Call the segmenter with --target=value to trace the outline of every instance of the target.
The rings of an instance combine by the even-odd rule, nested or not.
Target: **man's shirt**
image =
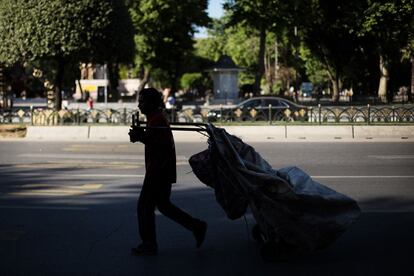
[[[172,183],[176,183],[176,157],[174,140],[168,121],[162,112],[160,111],[151,114],[147,116],[147,127],[166,127],[166,129],[147,129],[143,135],[143,142],[145,145],[145,162],[146,170],[145,181],[156,181]]]

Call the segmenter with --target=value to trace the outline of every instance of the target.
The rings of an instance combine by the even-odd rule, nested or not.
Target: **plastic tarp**
[[[244,215],[249,207],[264,236],[267,241],[282,242],[297,252],[308,252],[326,247],[336,240],[360,215],[360,209],[354,200],[315,181],[301,169],[296,167],[288,167],[275,170],[251,147],[238,138],[229,134],[223,129],[208,125],[207,129],[209,134],[208,149],[192,156],[189,161],[196,176],[205,184],[213,188],[217,201],[230,219],[237,219]]]

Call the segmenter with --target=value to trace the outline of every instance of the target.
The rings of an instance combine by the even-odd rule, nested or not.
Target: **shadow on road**
[[[201,250],[195,250],[192,235],[163,216],[158,216],[159,256],[139,258],[129,255],[129,249],[137,243],[135,208],[140,186],[130,179],[118,183],[106,184],[104,189],[91,190],[79,195],[40,196],[32,195],[8,196],[22,190],[27,182],[35,183],[52,184],[44,175],[79,173],[80,169],[76,167],[39,169],[33,168],[14,170],[12,165],[1,165],[0,207],[0,275],[26,274],[35,275],[81,274],[90,275],[216,275],[394,275],[412,275],[412,249],[414,245],[414,212],[400,210],[413,210],[414,202],[403,198],[390,197],[372,198],[359,202],[367,212],[363,212],[360,218],[339,240],[326,250],[285,262],[267,263],[261,260],[259,252],[260,247],[249,235],[254,222],[251,214],[246,214],[246,222],[242,219],[230,221],[215,201],[213,190],[199,185],[178,184],[173,187],[172,201],[193,215],[204,219],[210,224],[206,241]],[[31,186],[31,190],[43,190],[50,186]],[[76,178],[81,182],[91,181],[87,178]],[[69,210],[62,207],[74,207]],[[395,211],[389,206],[396,206]]]

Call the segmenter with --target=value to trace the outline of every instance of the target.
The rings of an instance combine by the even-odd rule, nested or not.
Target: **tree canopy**
[[[277,73],[277,77],[290,79],[287,83],[294,81],[312,81],[320,84],[328,82],[333,101],[338,101],[340,92],[345,88],[354,88],[369,94],[377,87],[379,98],[384,101],[385,91],[391,92],[396,89],[396,85],[407,85],[409,81],[408,74],[403,77],[394,74],[411,58],[413,50],[414,13],[413,15],[414,0],[383,0],[379,1],[361,0],[342,1],[336,0],[295,0],[287,4],[274,0],[251,1],[243,0],[230,0],[225,3],[226,12],[218,27],[214,25],[210,32],[210,37],[197,43],[198,54],[216,58],[220,53],[225,53],[233,57],[237,64],[251,68],[255,75],[255,90],[265,83],[271,88],[271,70]],[[395,84],[390,89],[386,85],[389,79]],[[377,84],[372,84],[375,79]],[[261,78],[265,75],[266,79]]]
[[[184,83],[187,89],[190,74],[202,72],[201,79],[205,78],[205,69],[224,54],[231,56],[237,65],[245,69],[241,74],[241,85],[252,87],[254,92],[280,93],[292,86],[299,88],[300,82],[309,81],[319,85],[325,85],[332,93],[332,101],[337,101],[342,88],[355,88],[366,94],[376,90],[381,100],[387,100],[385,94],[400,85],[407,85],[409,81],[408,73],[409,62],[413,60],[414,44],[414,0],[296,0],[289,2],[277,0],[224,0],[225,14],[221,19],[211,20],[207,15],[208,0],[121,0],[117,1],[109,0],[0,0],[0,63],[11,64],[19,63],[45,67],[45,75],[56,87],[56,108],[60,108],[60,92],[63,80],[68,71],[75,72],[80,62],[107,63],[111,91],[116,88],[120,65],[134,69],[142,80],[140,90],[149,80],[176,91],[179,85]],[[202,39],[193,39],[197,26],[209,26],[209,37]],[[184,73],[190,73],[181,83],[180,79]]]
[[[196,26],[207,26],[209,22],[209,18],[206,12],[208,1],[190,0],[175,1],[171,0],[146,0],[142,1],[130,0],[128,4],[130,9],[131,16],[136,32],[135,40],[137,53],[135,61],[137,66],[141,68],[144,72],[142,86],[148,81],[152,68],[164,70],[169,79],[170,86],[174,92],[177,88],[179,78],[184,72],[186,63],[193,50],[194,43],[193,36],[196,30]]]
[[[265,70],[265,66],[264,62],[265,58],[265,45],[267,32],[279,30],[288,25],[288,18],[290,13],[288,13],[288,5],[286,1],[272,0],[259,0],[255,1],[243,0],[230,0],[225,3],[224,7],[229,12],[230,18],[229,25],[234,25],[239,24],[253,28],[258,32],[259,42],[259,49],[257,55],[257,66],[255,70],[254,94],[258,94],[260,91],[261,80]]]
[[[69,63],[77,63],[81,61],[96,60],[105,61],[109,58],[119,57],[119,60],[125,61],[133,57],[133,54],[124,54],[132,49],[130,44],[123,52],[116,46],[128,43],[128,36],[121,35],[125,30],[119,30],[127,25],[117,21],[127,17],[119,17],[123,1],[99,0],[86,0],[82,1],[70,0],[0,0],[0,8],[0,55],[0,61],[7,64],[42,61],[51,61],[56,63],[55,76],[51,81],[56,89],[56,108],[61,109],[61,87],[65,66]]]

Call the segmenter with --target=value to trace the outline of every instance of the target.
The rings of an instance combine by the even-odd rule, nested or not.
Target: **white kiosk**
[[[213,104],[233,104],[237,102],[239,97],[238,80],[238,73],[244,69],[242,69],[235,65],[234,61],[228,55],[222,55],[219,59],[215,66],[207,71],[211,72],[212,77],[213,81],[213,90],[214,98],[212,101]]]

